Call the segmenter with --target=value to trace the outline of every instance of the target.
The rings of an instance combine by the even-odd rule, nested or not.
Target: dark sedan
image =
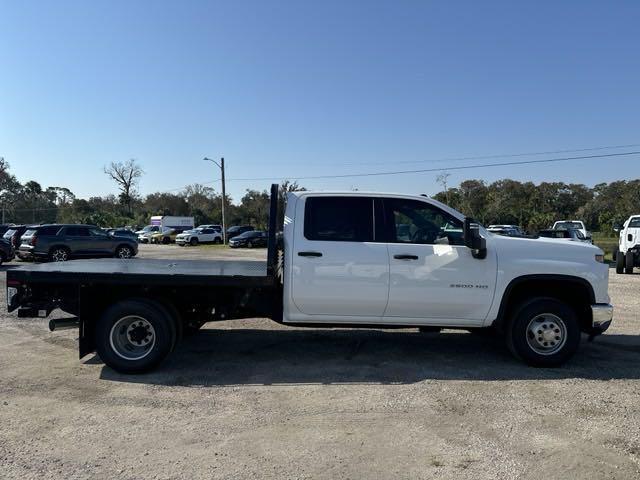
[[[263,247],[267,247],[268,236],[266,232],[262,231],[248,231],[237,236],[229,240],[229,246],[233,248],[246,247],[246,248]]]

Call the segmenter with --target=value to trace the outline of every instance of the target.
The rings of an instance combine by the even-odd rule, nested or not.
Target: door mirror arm
[[[487,252],[486,243],[486,239],[480,235],[480,228],[479,224],[469,217],[467,217],[464,222],[463,237],[465,246],[472,250],[472,256],[477,259],[482,259],[486,258]]]

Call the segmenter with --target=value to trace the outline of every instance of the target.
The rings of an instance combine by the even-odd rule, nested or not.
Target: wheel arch
[[[591,284],[583,278],[570,275],[550,274],[534,274],[521,276],[513,279],[507,286],[502,297],[497,317],[493,324],[501,330],[509,319],[515,308],[528,298],[539,297],[553,298],[567,303],[576,311],[581,327],[585,331],[591,327],[591,315],[590,306],[596,303],[594,290]]]

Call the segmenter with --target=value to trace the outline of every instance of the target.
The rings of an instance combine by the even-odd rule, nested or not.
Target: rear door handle
[[[417,255],[405,254],[397,254],[393,256],[395,259],[404,260],[418,260],[419,257]]]
[[[298,256],[307,257],[322,257],[322,253],[321,252],[309,251],[300,251],[302,252],[298,252]]]

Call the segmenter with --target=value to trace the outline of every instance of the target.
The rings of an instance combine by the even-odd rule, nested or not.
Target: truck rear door
[[[296,219],[291,262],[291,300],[302,316],[292,319],[304,321],[303,315],[317,316],[313,321],[322,321],[321,316],[342,317],[354,317],[354,321],[364,317],[381,318],[387,303],[389,284],[389,265],[387,245],[375,241],[374,205],[377,200],[363,196],[337,196],[321,195],[303,197],[296,203]]]

